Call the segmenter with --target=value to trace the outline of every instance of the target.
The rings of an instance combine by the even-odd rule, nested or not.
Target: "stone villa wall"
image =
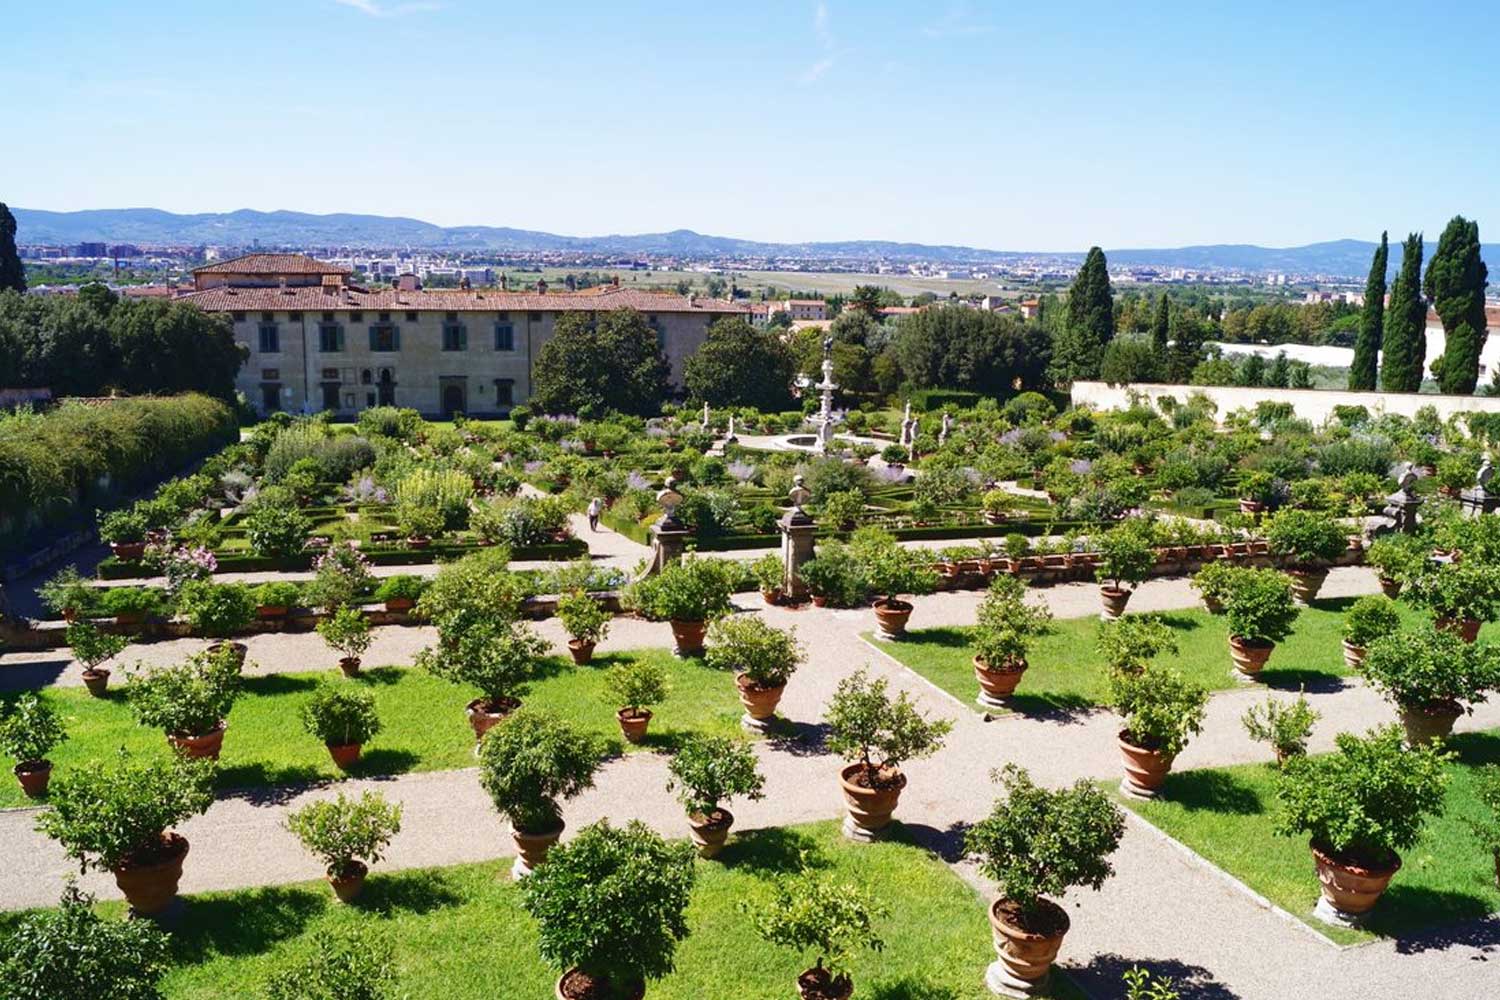
[[[1112,386],[1104,382],[1080,381],[1073,384],[1070,397],[1075,405],[1086,405],[1101,409],[1114,409],[1129,406],[1131,394],[1155,400],[1168,395],[1181,401],[1200,393],[1216,403],[1220,417],[1236,409],[1253,409],[1260,401],[1291,402],[1297,415],[1318,425],[1330,418],[1336,406],[1363,405],[1373,414],[1389,413],[1410,417],[1423,407],[1432,405],[1443,419],[1460,412],[1500,412],[1500,397],[1322,390],[1228,387],[1206,387],[1154,384]]]

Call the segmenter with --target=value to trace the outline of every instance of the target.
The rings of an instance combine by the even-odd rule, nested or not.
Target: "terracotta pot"
[[[1327,578],[1329,571],[1325,568],[1317,569],[1290,569],[1286,571],[1291,580],[1291,588],[1296,602],[1307,607],[1317,596]]]
[[[1354,645],[1344,639],[1341,644],[1346,667],[1353,672],[1361,671],[1366,654],[1366,648]]]
[[[499,723],[519,706],[519,702],[514,699],[508,699],[507,703],[496,706],[483,697],[473,700],[466,705],[466,714],[477,739],[481,739],[487,731]]]
[[[285,617],[288,612],[288,607],[284,606],[270,605],[262,605],[257,607],[257,614],[260,619],[272,619]]]
[[[1115,621],[1124,613],[1132,593],[1129,589],[1122,588],[1118,589],[1104,585],[1100,585],[1100,593],[1102,606],[1101,619],[1108,621]]]
[[[1252,642],[1231,635],[1228,640],[1231,658],[1237,671],[1243,676],[1253,678],[1259,675],[1264,668],[1275,647],[1275,643],[1265,642]]]
[[[707,623],[702,621],[682,621],[673,619],[669,622],[674,640],[674,653],[680,657],[697,656],[703,653]]]
[[[567,643],[571,658],[576,665],[587,665],[591,663],[593,652],[597,646],[596,642],[577,639],[570,639]]]
[[[110,543],[111,554],[117,559],[126,562],[132,562],[140,560],[145,553],[146,542],[133,542]]]
[[[538,866],[544,862],[551,847],[557,843],[565,829],[565,823],[559,821],[559,825],[553,830],[536,833],[521,832],[512,825],[510,831],[517,855],[512,867],[513,878],[522,878],[528,875]]]
[[[326,744],[327,749],[336,766],[342,770],[348,768],[360,759],[363,744],[357,743],[340,745]]]
[[[1434,620],[1435,627],[1458,634],[1467,643],[1472,644],[1476,642],[1482,624],[1479,620],[1470,618],[1456,619],[1442,617]]]
[[[409,548],[420,550],[425,549],[430,545],[431,541],[430,537],[422,536],[412,536],[405,539]]]
[[[364,863],[357,861],[352,861],[347,872],[344,876],[335,876],[330,874],[325,876],[339,901],[343,903],[350,903],[361,894],[368,872],[368,868]]]
[[[906,777],[896,770],[891,786],[879,789],[868,788],[853,781],[854,777],[863,772],[863,765],[855,763],[845,766],[840,773],[840,781],[848,811],[843,827],[844,834],[851,839],[866,841],[875,839],[890,823],[906,781]]]
[[[361,666],[361,659],[358,657],[344,657],[339,660],[340,669],[344,676],[349,677],[355,677],[360,674]]]
[[[734,821],[734,816],[728,810],[720,808],[710,815],[690,814],[689,819],[691,838],[697,849],[699,856],[705,858],[713,858],[721,852],[725,844]]]
[[[384,605],[387,612],[397,613],[410,611],[415,605],[415,601],[407,597],[393,597],[385,600]]]
[[[211,655],[217,656],[227,649],[232,660],[235,664],[236,670],[242,669],[248,653],[248,648],[244,643],[224,641],[220,641],[210,644],[207,648],[207,652]]]
[[[1265,505],[1261,502],[1244,498],[1239,498],[1239,511],[1243,514],[1258,514],[1264,510]]]
[[[993,992],[1029,995],[1039,992],[1047,980],[1070,924],[1066,912],[1049,900],[1039,899],[1039,906],[1045,909],[1049,921],[1062,928],[1050,934],[1028,932],[1013,922],[1007,900],[997,899],[989,907],[988,914],[998,960],[987,970],[986,981]]]
[[[1383,576],[1379,578],[1379,585],[1382,592],[1385,596],[1392,599],[1396,599],[1402,590],[1403,585],[1400,581],[1387,578]]]
[[[651,711],[647,709],[640,709],[633,713],[631,709],[623,708],[617,711],[617,719],[624,738],[632,744],[639,744],[644,740],[652,715]]]
[[[1006,708],[1008,699],[1013,695],[1028,665],[1024,659],[999,670],[990,669],[982,659],[974,656],[973,663],[976,678],[981,689],[978,701],[982,706],[994,708]]]
[[[13,767],[13,771],[23,789],[24,794],[33,799],[42,797],[47,791],[53,766],[48,760],[20,762]]]
[[[1203,594],[1202,601],[1206,610],[1211,614],[1216,615],[1222,614],[1224,610],[1224,603],[1219,597]]]
[[[144,916],[159,914],[168,908],[176,896],[189,846],[186,839],[175,833],[163,834],[164,848],[160,856],[165,859],[142,865],[128,865],[112,870],[117,884],[134,913]]]
[[[555,1000],[582,1000],[598,996],[617,997],[621,1000],[641,1000],[645,995],[645,984],[643,980],[622,990],[612,990],[607,980],[602,982],[586,975],[575,968],[566,971],[555,983]]]
[[[797,989],[800,1000],[847,1000],[853,993],[853,981],[847,975],[835,977],[827,970],[815,967],[802,972],[797,978]]]
[[[1416,746],[1441,742],[1450,735],[1457,720],[1463,713],[1463,707],[1456,701],[1440,701],[1428,705],[1413,707],[1401,706],[1397,710],[1409,744]]]
[[[82,678],[89,693],[95,697],[103,697],[106,692],[111,672],[106,668],[101,668],[87,669],[82,672]]]
[[[878,624],[878,633],[881,638],[890,639],[897,639],[905,634],[906,626],[913,610],[912,603],[892,598],[882,598],[875,601],[873,605]]]
[[[827,596],[814,594],[811,598],[814,606],[820,608],[826,607],[827,603]]]
[[[116,613],[115,622],[117,626],[127,627],[139,625],[144,623],[146,618],[145,613],[131,612]]]
[[[1118,744],[1122,755],[1126,777],[1121,787],[1122,792],[1138,797],[1155,798],[1164,783],[1174,760],[1156,751],[1139,747],[1128,741],[1125,731],[1118,733]]]
[[[741,703],[745,709],[745,717],[753,727],[762,726],[774,719],[777,708],[785,690],[785,685],[770,687],[760,687],[751,682],[745,673],[736,674],[736,686]]]
[[[1311,842],[1309,847],[1313,856],[1323,900],[1341,915],[1360,915],[1370,912],[1401,866],[1400,857],[1393,855],[1394,865],[1385,869],[1373,869],[1345,863],[1337,860]]]
[[[167,741],[174,748],[190,758],[204,758],[217,760],[220,755],[227,725],[222,719],[216,728],[205,734],[167,734]]]
[[[763,600],[766,605],[771,606],[778,605],[782,599],[782,591],[778,589],[772,590],[761,589],[760,592]]]

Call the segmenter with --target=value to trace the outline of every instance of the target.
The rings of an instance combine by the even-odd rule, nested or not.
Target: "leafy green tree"
[[[565,313],[558,321],[553,336],[538,353],[533,380],[533,404],[544,413],[571,413],[609,411],[640,415],[656,414],[667,391],[670,367],[654,332],[639,311],[621,308],[592,318],[583,312]]]
[[[1426,304],[1423,298],[1420,279],[1423,254],[1423,239],[1420,233],[1409,235],[1403,246],[1401,266],[1391,290],[1384,325],[1383,354],[1380,373],[1381,389],[1393,392],[1416,392],[1420,389],[1425,366],[1426,339],[1425,334]]]
[[[1195,370],[1203,360],[1203,344],[1207,338],[1204,321],[1180,308],[1170,310],[1171,347],[1167,355],[1168,381],[1175,383],[1192,382]]]
[[[1111,385],[1128,385],[1140,382],[1151,382],[1156,380],[1161,369],[1161,356],[1151,340],[1132,335],[1113,340],[1104,351],[1100,369],[1100,378]]]
[[[854,289],[850,302],[851,310],[862,311],[872,316],[877,315],[879,310],[882,306],[882,289],[874,285],[857,285]]]
[[[1054,341],[1051,371],[1055,380],[1060,383],[1098,377],[1104,349],[1114,334],[1113,300],[1104,252],[1097,246],[1090,249],[1082,266],[1069,291],[1066,319],[1062,329]]]
[[[80,1000],[87,997],[107,997],[113,1000],[159,1000],[163,996],[157,984],[171,967],[169,937],[150,920],[104,920],[92,910],[93,897],[83,894],[70,879],[56,911],[37,910],[17,921],[0,944],[0,1000]]]
[[[16,220],[5,203],[0,202],[0,291],[9,290],[25,293],[27,286],[24,270],[16,245],[15,236],[17,229]]]
[[[1477,383],[1480,353],[1486,334],[1485,293],[1487,269],[1483,261],[1477,223],[1456,215],[1446,227],[1427,269],[1423,289],[1441,319],[1445,333],[1445,347],[1438,375],[1440,391],[1451,394],[1472,394]]]
[[[1169,343],[1171,328],[1171,302],[1167,293],[1163,292],[1159,297],[1152,325],[1152,344],[1165,371],[1169,354]]]
[[[1354,355],[1349,375],[1348,389],[1358,391],[1371,391],[1376,388],[1379,354],[1382,345],[1384,302],[1388,261],[1388,233],[1382,232],[1380,243],[1375,252],[1367,280],[1364,302],[1361,310]]]
[[[690,395],[716,406],[749,406],[765,411],[783,411],[792,407],[790,387],[795,374],[795,360],[789,347],[779,335],[755,328],[743,318],[722,319],[710,326],[705,342],[684,364],[684,385]]]
[[[917,387],[976,391],[997,396],[1008,396],[1017,390],[1034,389],[1041,386],[1046,369],[1048,345],[1046,333],[1037,326],[1022,324],[1012,317],[958,307],[929,308],[904,318],[899,325],[893,351],[907,380]]]

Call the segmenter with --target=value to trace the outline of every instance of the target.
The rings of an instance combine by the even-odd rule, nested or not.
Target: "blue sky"
[[[248,208],[406,215],[442,224],[508,225],[578,235],[690,228],[714,234],[778,240],[878,238],[1036,250],[1242,242],[1282,245],[1424,228],[1433,238],[1454,212],[1500,228],[1500,130],[1496,126],[1500,5],[1492,2],[1225,2],[921,3],[851,2],[510,4],[485,0],[257,0],[242,2],[83,0],[18,4],[6,12],[0,92],[8,95],[0,199],[27,208],[158,207],[181,212]]]

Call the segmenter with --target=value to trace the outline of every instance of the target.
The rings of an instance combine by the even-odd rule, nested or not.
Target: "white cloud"
[[[814,18],[814,33],[824,48],[831,48],[833,44],[830,24],[831,18],[830,12],[826,3],[820,2],[815,5]]]
[[[816,82],[833,67],[836,59],[835,42],[831,27],[831,12],[826,2],[820,0],[814,5],[813,33],[818,46],[824,50],[826,55],[808,66],[799,77],[799,83],[805,86]]]
[[[985,34],[994,30],[994,25],[977,21],[969,4],[961,1],[951,4],[941,17],[921,29],[924,35],[931,38],[942,38]]]
[[[375,18],[389,18],[424,12],[430,12],[440,9],[440,4],[433,2],[420,2],[400,3],[387,5],[379,0],[334,0],[335,3],[348,7]]]
[[[832,55],[814,63],[801,74],[799,82],[804,85],[812,84],[822,77],[834,65],[835,59]]]

